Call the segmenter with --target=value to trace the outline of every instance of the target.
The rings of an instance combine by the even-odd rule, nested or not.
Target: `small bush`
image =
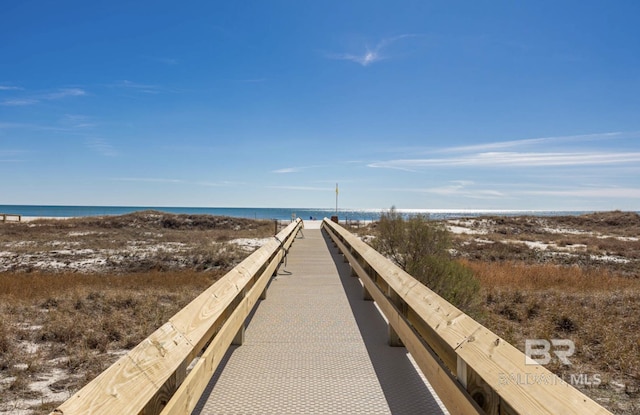
[[[425,285],[456,306],[467,312],[472,312],[480,301],[479,292],[480,287],[470,268],[450,258],[449,251],[451,240],[449,233],[442,224],[430,221],[426,215],[415,215],[406,219],[393,208],[387,213],[383,213],[377,228],[378,235],[374,242],[375,248]]]
[[[570,318],[566,316],[562,316],[562,317],[556,320],[556,329],[560,332],[567,334],[565,333],[572,333],[576,331],[577,327],[576,328],[576,323]]]
[[[478,304],[480,299],[478,294],[480,287],[479,283],[475,278],[472,271],[460,263],[452,260],[446,257],[434,255],[415,260],[415,262],[411,262],[406,271],[432,290],[457,307],[468,312],[474,310]]]

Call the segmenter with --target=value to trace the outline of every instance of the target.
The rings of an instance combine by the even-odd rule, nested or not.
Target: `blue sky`
[[[261,207],[333,207],[338,182],[341,208],[499,209],[640,210],[640,3],[636,1],[320,1],[167,2],[163,1],[25,1],[4,3],[0,28],[0,204],[30,204]]]

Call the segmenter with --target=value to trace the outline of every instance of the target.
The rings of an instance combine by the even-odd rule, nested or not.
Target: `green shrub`
[[[392,207],[389,212],[382,213],[377,229],[377,236],[373,244],[378,251],[389,258],[400,267],[432,290],[457,307],[467,312],[473,312],[479,301],[479,284],[468,267],[450,258],[449,251],[451,240],[448,230],[442,224],[431,221],[428,216],[419,214],[405,218]]]

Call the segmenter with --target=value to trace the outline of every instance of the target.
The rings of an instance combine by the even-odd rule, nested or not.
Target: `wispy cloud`
[[[278,169],[271,171],[271,173],[282,174],[287,174],[300,172],[304,170],[316,168],[323,167],[322,165],[309,165],[311,166],[306,166],[290,167]]]
[[[78,88],[64,88],[66,89],[61,89],[57,91],[42,95],[41,99],[46,100],[55,100],[62,99],[68,97],[75,97],[82,96],[86,95],[86,91],[82,89]]]
[[[112,145],[108,143],[104,140],[99,138],[93,138],[87,141],[87,147],[99,153],[104,156],[109,157],[114,157],[118,155],[117,151],[115,149]]]
[[[412,170],[438,166],[445,167],[467,166],[472,167],[524,167],[598,165],[611,165],[640,162],[640,152],[579,152],[573,153],[569,152],[553,153],[529,152],[487,152],[481,153],[451,157],[412,159],[401,159],[370,163],[368,167]]]
[[[167,90],[162,87],[157,85],[147,84],[138,83],[127,80],[121,80],[113,83],[108,86],[114,88],[119,88],[133,90],[144,93],[149,94],[157,94]]]
[[[285,168],[274,170],[273,169],[272,173],[283,174],[295,173],[300,171],[303,169],[299,168],[292,167],[290,168]]]
[[[475,199],[488,199],[503,198],[507,196],[504,192],[492,189],[478,189],[473,181],[459,180],[449,182],[449,184],[441,186],[421,188],[401,188],[391,189],[389,190],[397,191],[419,193],[425,193],[434,194],[442,196],[458,196]]]
[[[18,129],[22,129],[41,130],[47,128],[37,124],[22,123],[6,122],[0,122],[0,130]]]
[[[26,106],[35,104],[39,102],[40,101],[36,99],[20,98],[16,98],[14,99],[6,99],[0,102],[0,105],[7,106]]]
[[[0,85],[0,91],[11,91],[22,90],[22,88],[21,87],[6,85]]]
[[[95,127],[95,123],[89,122],[91,121],[90,117],[84,115],[72,114],[66,114],[59,120],[60,124],[73,129],[84,129],[88,128]]]
[[[437,153],[487,151],[514,148],[522,148],[545,144],[569,142],[582,142],[615,139],[635,137],[639,135],[637,132],[607,132],[599,133],[578,135],[560,136],[535,138],[527,139],[494,142],[463,146],[459,146],[449,147],[433,151]]]
[[[385,49],[389,48],[394,43],[403,39],[418,36],[414,34],[403,34],[401,35],[382,39],[375,46],[371,47],[368,45],[364,45],[364,50],[353,53],[332,53],[325,55],[328,59],[345,60],[357,63],[363,66],[367,66],[379,61],[389,58],[389,54],[385,54]]]
[[[368,167],[394,169],[414,172],[433,167],[511,167],[515,168],[536,167],[591,166],[627,166],[640,162],[640,152],[619,150],[609,144],[596,146],[591,143],[600,141],[623,140],[635,140],[640,137],[640,132],[606,132],[600,133],[564,136],[558,136],[484,143],[462,146],[447,147],[425,151],[414,149],[404,151],[413,155],[421,153],[427,157],[409,157],[378,161],[367,163]],[[580,151],[572,150],[579,146]]]
[[[86,91],[80,88],[62,88],[57,90],[48,92],[43,92],[27,93],[22,96],[14,97],[5,99],[0,102],[0,105],[7,106],[24,106],[33,105],[45,101],[51,101],[63,99],[69,97],[77,97],[87,95]]]
[[[79,128],[84,128],[89,127],[94,125],[92,124],[76,124],[74,125],[68,122],[67,123],[64,118],[58,122],[61,125],[45,125],[29,123],[14,123],[0,122],[0,130],[18,129],[22,129],[34,131],[42,131],[65,132],[70,132],[75,131]]]

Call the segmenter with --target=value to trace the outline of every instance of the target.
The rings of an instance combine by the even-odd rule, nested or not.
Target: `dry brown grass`
[[[0,296],[0,375],[9,380],[7,389],[2,392],[1,404],[15,399],[30,400],[42,399],[43,394],[30,389],[30,383],[38,378],[45,377],[55,369],[62,369],[67,375],[49,386],[50,391],[74,391],[93,378],[116,360],[122,351],[132,348],[150,334],[213,282],[221,274],[190,271],[173,273],[151,272],[109,276],[68,274],[0,274],[0,286],[7,287]],[[45,413],[46,410],[37,409],[35,413]]]
[[[140,342],[226,272],[247,256],[249,252],[226,242],[236,238],[263,238],[274,234],[273,222],[199,215],[175,215],[156,212],[142,212],[130,215],[62,220],[48,220],[0,225],[0,270],[0,315],[0,415],[31,407],[35,414],[46,414],[114,362],[117,358]],[[34,388],[37,380],[48,380],[45,390]],[[74,266],[85,261],[93,266]]]
[[[640,277],[638,263],[640,257],[640,217],[637,213],[613,211],[574,216],[541,217],[529,216],[468,218],[448,222],[467,228],[468,232],[455,235],[453,239],[457,257],[480,261],[516,261],[531,264],[547,263],[561,265],[573,265],[585,268],[594,268],[623,274],[630,277]]]
[[[575,353],[571,358],[572,366],[564,366],[555,360],[546,367],[565,379],[572,374],[587,374],[592,380],[594,375],[600,376],[603,383],[597,387],[583,387],[583,391],[616,414],[636,414],[640,409],[640,280],[627,277],[605,270],[547,264],[528,264],[520,262],[492,262],[462,261],[471,268],[482,285],[483,308],[478,318],[480,322],[524,352],[525,339],[571,339],[575,344]]]
[[[236,246],[227,244],[229,240],[237,238],[260,238],[273,235],[274,227],[271,221],[201,215],[180,215],[151,211],[145,211],[127,215],[49,220],[41,220],[25,223],[9,223],[0,225],[0,271],[11,272],[17,271],[30,272],[38,271],[57,272],[75,271],[82,272],[121,273],[155,270],[212,269],[223,269],[238,263],[247,254]]]
[[[577,292],[631,290],[640,290],[640,280],[624,277],[605,269],[585,268],[577,266],[565,266],[553,264],[533,264],[511,261],[493,263],[464,260],[462,262],[473,269],[475,275],[484,287],[529,290],[545,290],[554,289],[566,292]]]

